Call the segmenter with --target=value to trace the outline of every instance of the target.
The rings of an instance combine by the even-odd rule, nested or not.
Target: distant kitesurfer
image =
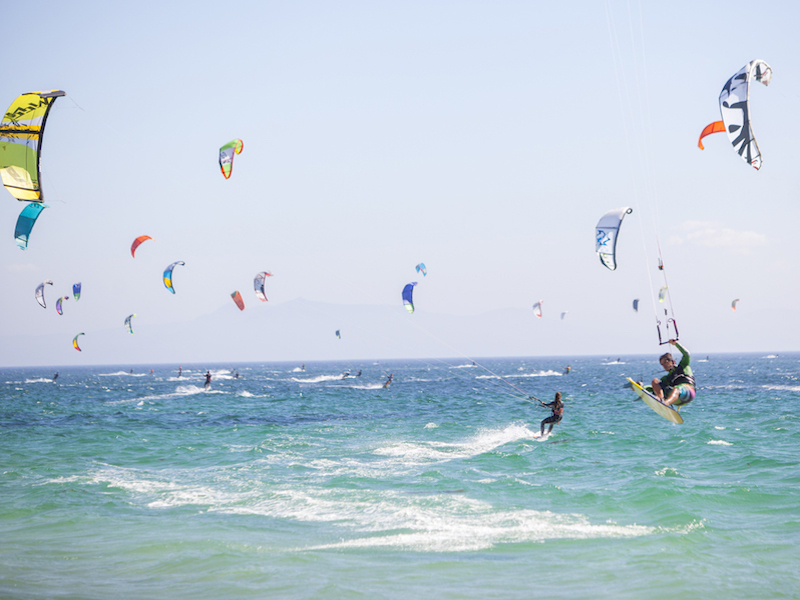
[[[56,381],[59,375],[59,374],[57,371],[53,376],[52,380],[55,381]]]
[[[237,379],[239,378],[239,374],[237,370],[234,375],[234,378]]]
[[[350,370],[346,370],[343,374],[342,378],[343,380],[350,376]]]
[[[208,370],[205,376],[206,380],[204,386],[205,389],[209,388],[210,386],[212,376]]]
[[[178,375],[178,377],[181,377],[182,375],[182,368],[183,367],[179,366]]]
[[[392,382],[393,380],[393,374],[389,374],[388,378],[384,385],[382,386],[387,389]]]
[[[568,365],[564,370],[564,375],[565,375],[569,374],[571,370],[571,366]]]
[[[360,377],[362,373],[362,370],[359,370],[356,376],[356,377]]]
[[[653,393],[667,405],[681,406],[690,402],[696,397],[695,381],[690,364],[690,353],[674,339],[670,339],[669,343],[676,346],[682,353],[681,361],[676,365],[671,353],[665,353],[659,359],[660,364],[669,373],[661,378],[654,378],[652,382]]]
[[[552,409],[552,415],[541,421],[541,425],[540,436],[544,434],[544,429],[546,424],[549,424],[548,434],[552,432],[553,426],[561,421],[563,416],[564,404],[561,398],[561,392],[556,392],[554,401],[550,403],[545,403],[537,399],[542,406]]]
[[[301,370],[304,371],[305,371],[305,366],[303,363],[301,366]]]
[[[132,374],[133,374],[133,369],[130,369],[129,373]]]

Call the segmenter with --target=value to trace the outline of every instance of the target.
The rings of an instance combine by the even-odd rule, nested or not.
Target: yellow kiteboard
[[[638,383],[628,377],[631,387],[644,402],[657,413],[664,418],[678,424],[682,424],[683,420],[679,413],[671,406],[665,404],[657,397],[645,389]]]

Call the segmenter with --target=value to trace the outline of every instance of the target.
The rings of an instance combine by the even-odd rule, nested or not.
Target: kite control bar
[[[659,345],[664,345],[669,343],[669,339],[672,339],[676,341],[679,339],[679,334],[676,322],[674,318],[668,318],[667,321],[667,330],[669,330],[670,324],[671,322],[675,332],[675,336],[670,338],[666,341],[662,341],[661,328],[661,321],[657,319],[657,329],[659,340]]]

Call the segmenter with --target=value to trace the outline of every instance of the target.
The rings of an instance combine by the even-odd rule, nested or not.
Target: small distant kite
[[[413,297],[413,290],[414,286],[418,285],[418,282],[413,282],[408,284],[403,288],[402,295],[403,304],[409,313],[413,313],[415,309],[414,310]]]
[[[240,310],[241,311],[245,310],[245,305],[242,296],[238,290],[231,294],[232,299]]]
[[[53,280],[45,280],[44,282],[40,283],[37,287],[35,291],[35,297],[38,303],[44,308],[46,308],[46,304],[44,296],[44,288],[45,284],[53,286]]]
[[[37,203],[31,203],[26,206],[19,215],[15,228],[15,239],[18,246],[23,250],[27,249],[29,239],[32,230],[40,214],[49,205]]]
[[[737,72],[727,81],[719,95],[719,103],[722,121],[713,122],[704,128],[698,141],[698,145],[701,151],[704,147],[701,140],[708,135],[725,131],[734,149],[746,163],[758,170],[762,165],[762,160],[759,148],[755,139],[750,117],[751,113],[749,101],[750,84],[753,80],[769,86],[773,72],[771,68],[765,61],[757,59],[750,62]]]
[[[542,316],[542,312],[543,301],[543,299],[533,305],[533,309],[534,313],[537,318],[541,318]]]
[[[163,281],[165,286],[171,293],[176,294],[172,284],[172,273],[175,266],[180,265],[182,266],[186,264],[182,261],[177,261],[172,263],[164,270],[163,275]]]
[[[131,246],[131,254],[135,259],[135,251],[144,241],[148,240],[152,240],[151,236],[143,235],[134,239],[134,240]]]
[[[81,282],[79,282],[73,285],[73,295],[75,300],[78,301],[80,297],[81,293]]]
[[[665,299],[667,294],[668,288],[667,286],[664,286],[660,288],[659,293],[659,302],[664,302]]]
[[[741,301],[738,299],[732,300],[731,307],[733,311],[736,311],[738,302]]]
[[[634,312],[638,312],[638,309],[639,299],[637,298],[638,299],[634,299],[632,304]]]
[[[78,344],[78,337],[79,337],[86,334],[82,333],[78,333],[73,340],[73,347],[78,351],[82,351]]]
[[[567,315],[568,311],[565,311],[561,313],[561,320],[564,320],[565,316]]]
[[[59,315],[63,315],[62,305],[62,301],[64,300],[68,300],[70,296],[66,296],[62,297],[59,297],[56,303],[56,308],[57,312]]]
[[[233,160],[235,154],[241,154],[243,147],[243,142],[240,138],[229,142],[220,148],[219,155],[219,163],[223,176],[228,180],[232,174]]]
[[[422,272],[423,276],[427,276],[427,272],[426,267],[424,263],[419,263],[415,268],[417,273]]]
[[[272,273],[268,271],[257,273],[254,279],[254,287],[255,293],[260,300],[265,302],[268,301],[265,292],[265,281],[267,277],[271,277]]]
[[[125,319],[124,323],[129,332],[129,333],[134,334],[131,321],[133,317],[134,317],[138,316],[135,313],[130,315]]]
[[[596,251],[602,264],[609,269],[613,271],[617,268],[616,257],[616,247],[617,239],[621,225],[625,215],[632,213],[632,208],[623,207],[607,212],[601,217],[596,226]]]
[[[342,339],[341,338],[340,330],[336,330],[335,334],[338,339]]]

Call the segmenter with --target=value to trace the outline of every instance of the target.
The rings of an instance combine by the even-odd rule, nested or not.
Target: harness
[[[688,384],[695,388],[695,378],[691,375],[685,373],[683,367],[677,367],[666,376],[666,385],[673,388],[681,384]]]

